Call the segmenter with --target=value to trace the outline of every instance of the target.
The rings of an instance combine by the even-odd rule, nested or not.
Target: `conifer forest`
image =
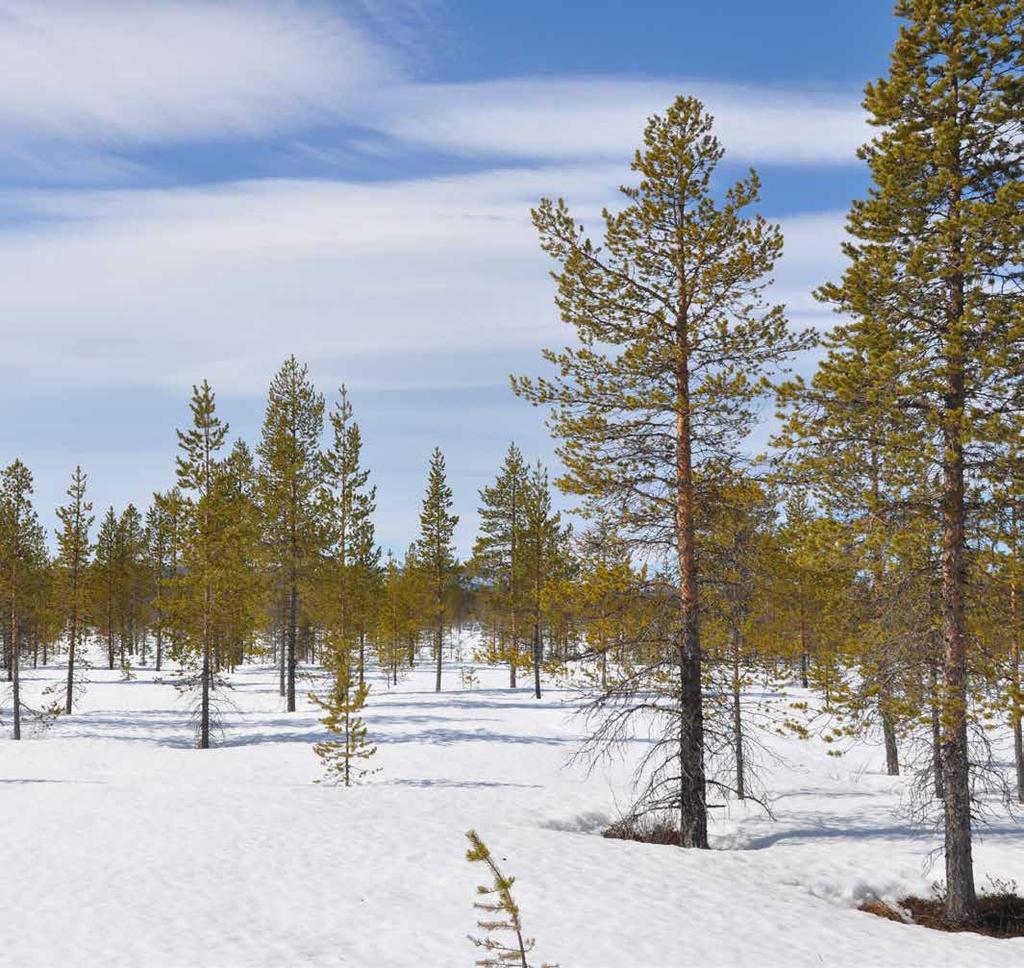
[[[260,2],[0,3],[0,87],[11,85],[0,120],[0,316],[13,352],[2,372],[11,394],[0,445],[0,966],[501,966],[583,968],[1024,965],[1024,0],[872,0],[861,13],[878,29],[844,135],[833,102],[780,82],[729,95],[726,82],[653,84],[625,4],[533,11],[633,76],[618,87],[514,19],[483,4]],[[431,38],[457,62],[471,54],[430,24],[443,6],[571,81],[508,70],[523,80],[416,80],[416,47]],[[465,435],[448,381],[487,382],[491,367],[503,375]],[[91,422],[92,339],[127,394]],[[724,58],[730,35],[704,4],[679,2],[707,36],[679,36]],[[460,305],[481,337],[465,357],[434,308]],[[827,18],[861,15],[785,0],[777,13],[824,32]],[[367,294],[357,315],[321,302],[320,279]],[[782,197],[835,213],[836,231],[780,214]],[[398,384],[428,387],[381,417],[375,380]],[[76,327],[58,339],[31,313],[45,301]],[[128,426],[141,428],[130,467],[109,457]],[[241,252],[262,231],[260,270],[240,281]],[[414,177],[386,172],[446,153],[456,160]],[[238,317],[221,343],[223,293],[238,285]],[[530,307],[523,344],[502,341],[518,307]],[[130,307],[131,351],[104,288]],[[380,377],[368,348],[395,330]],[[50,392],[61,416],[23,419]],[[314,322],[275,318],[279,305],[305,306]],[[119,279],[116,259],[138,245],[131,279]],[[833,53],[867,40],[820,34]],[[790,239],[812,268],[796,282]],[[838,164],[848,176],[834,191],[821,171]],[[451,247],[459,269],[433,279]],[[34,460],[59,422],[61,444]],[[762,16],[736,0],[734,18]]]

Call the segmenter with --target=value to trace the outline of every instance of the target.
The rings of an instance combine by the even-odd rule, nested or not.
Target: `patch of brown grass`
[[[859,910],[867,912],[886,919],[902,923],[906,923],[906,919],[896,910],[892,907],[877,899],[871,899],[864,902],[859,906]]]
[[[944,900],[938,897],[929,898],[907,897],[899,899],[895,908],[877,899],[867,901],[860,905],[859,910],[894,921],[910,923],[945,932],[972,932],[995,938],[1009,938],[1024,937],[1024,898],[1016,893],[1001,892],[980,895],[978,899],[979,913],[977,922],[967,925],[950,923],[946,918]]]
[[[638,818],[624,818],[617,821],[602,832],[603,838],[629,840],[643,843],[680,846],[679,828],[666,820],[649,817],[640,817]]]

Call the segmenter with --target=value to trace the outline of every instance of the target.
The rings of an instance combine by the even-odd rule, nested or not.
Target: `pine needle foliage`
[[[260,496],[264,517],[264,529],[277,590],[283,599],[285,634],[284,694],[288,713],[296,710],[295,693],[298,656],[298,633],[302,618],[303,601],[307,594],[313,568],[320,555],[321,531],[317,498],[322,480],[323,464],[319,448],[324,416],[324,399],[310,380],[307,367],[290,356],[271,382],[258,451],[260,465]]]
[[[451,513],[453,505],[453,492],[447,482],[444,454],[436,447],[430,459],[427,487],[420,516],[419,560],[429,577],[435,657],[435,691],[440,692],[441,688],[443,639],[447,615],[446,596],[458,568],[453,539],[459,517]]]
[[[491,884],[477,886],[478,897],[488,899],[475,902],[474,907],[486,914],[476,924],[486,935],[481,938],[469,936],[474,945],[485,953],[475,964],[481,968],[501,968],[512,965],[521,968],[531,968],[527,958],[535,946],[535,938],[524,937],[520,910],[511,893],[515,878],[502,872],[485,844],[474,829],[465,834],[471,845],[465,857],[470,863],[483,863],[491,874]],[[508,943],[502,937],[512,935],[514,940]],[[557,968],[546,963],[540,968]]]
[[[79,465],[74,471],[67,491],[68,503],[58,508],[56,512],[61,527],[57,533],[58,556],[55,564],[59,570],[59,584],[61,599],[61,620],[68,636],[68,658],[64,713],[71,714],[76,687],[80,683],[84,661],[77,653],[85,628],[87,573],[90,550],[89,530],[94,521],[91,503],[86,500],[87,477]]]
[[[822,287],[818,295],[847,319],[830,336],[817,387],[829,390],[833,410],[884,412],[887,436],[866,442],[890,450],[903,467],[916,465],[924,455],[937,482],[928,514],[941,532],[941,583],[938,614],[941,624],[940,760],[943,773],[947,917],[951,923],[971,924],[978,910],[973,876],[969,680],[977,649],[971,635],[969,533],[972,490],[984,495],[998,457],[1017,446],[1024,423],[1024,316],[1022,312],[1024,161],[1022,150],[1024,79],[1020,50],[1024,21],[1023,0],[899,0],[894,9],[903,22],[886,75],[866,88],[864,106],[877,133],[858,153],[869,167],[873,183],[866,197],[854,202],[848,218],[847,265],[840,281]]]
[[[20,460],[16,460],[0,473],[0,600],[5,603],[4,621],[7,626],[8,674],[12,689],[13,739],[20,740],[23,706],[20,691],[19,654],[21,647],[19,632],[37,597],[36,591],[46,559],[43,531],[32,505],[31,497],[34,489],[32,474]]]
[[[379,771],[363,765],[376,754],[377,748],[368,741],[366,724],[358,714],[365,704],[371,687],[365,682],[354,683],[348,654],[336,664],[332,686],[326,696],[310,695],[311,701],[326,713],[321,720],[333,738],[314,744],[314,751],[321,760],[325,774],[321,782],[348,787]]]
[[[789,331],[782,306],[767,302],[771,273],[782,251],[781,229],[754,212],[761,186],[755,172],[721,192],[712,187],[725,151],[713,132],[713,119],[697,99],[679,97],[663,116],[650,117],[631,167],[639,181],[622,189],[624,208],[603,213],[603,242],[593,241],[562,200],[543,199],[532,213],[543,250],[555,261],[556,305],[564,322],[573,328],[577,344],[543,353],[555,376],[512,379],[515,393],[550,410],[549,427],[560,442],[558,453],[566,470],[557,486],[580,499],[586,515],[608,517],[633,555],[654,561],[676,589],[673,614],[661,624],[673,643],[655,677],[675,693],[667,728],[677,740],[678,810],[682,845],[708,847],[699,584],[701,580],[696,530],[698,509],[711,498],[723,469],[743,461],[743,444],[755,423],[759,403],[791,354],[813,344],[813,334]]]

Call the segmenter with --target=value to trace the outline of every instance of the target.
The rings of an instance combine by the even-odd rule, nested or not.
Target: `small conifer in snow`
[[[364,682],[353,685],[350,665],[347,656],[338,662],[331,688],[325,696],[310,694],[311,701],[326,712],[321,721],[333,737],[314,745],[314,751],[323,763],[325,775],[320,782],[349,786],[378,771],[362,765],[377,752],[375,746],[368,742],[366,725],[358,713],[365,705],[370,686]]]
[[[476,831],[470,830],[465,834],[471,845],[465,856],[470,863],[485,863],[493,879],[489,886],[481,885],[477,888],[478,895],[489,899],[475,902],[474,907],[486,913],[487,919],[478,920],[477,925],[486,935],[482,938],[469,936],[472,943],[485,952],[484,957],[474,963],[483,968],[502,968],[510,965],[531,968],[527,956],[535,947],[535,938],[524,938],[520,910],[511,893],[515,878],[502,872]],[[509,944],[500,936],[509,934],[514,935]],[[540,968],[558,968],[544,963]]]

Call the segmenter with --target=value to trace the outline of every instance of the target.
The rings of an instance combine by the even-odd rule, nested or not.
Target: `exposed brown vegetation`
[[[601,833],[604,838],[628,840],[645,843],[680,846],[680,836],[678,827],[664,820],[651,817],[627,818],[616,821]]]
[[[978,919],[972,925],[954,924],[947,920],[945,910],[945,899],[940,897],[927,898],[909,897],[899,899],[894,907],[877,899],[872,899],[860,905],[859,910],[890,920],[914,924],[941,931],[952,932],[968,931],[996,938],[1011,938],[1024,937],[1024,897],[1012,892],[1001,892],[980,895],[978,899]]]

